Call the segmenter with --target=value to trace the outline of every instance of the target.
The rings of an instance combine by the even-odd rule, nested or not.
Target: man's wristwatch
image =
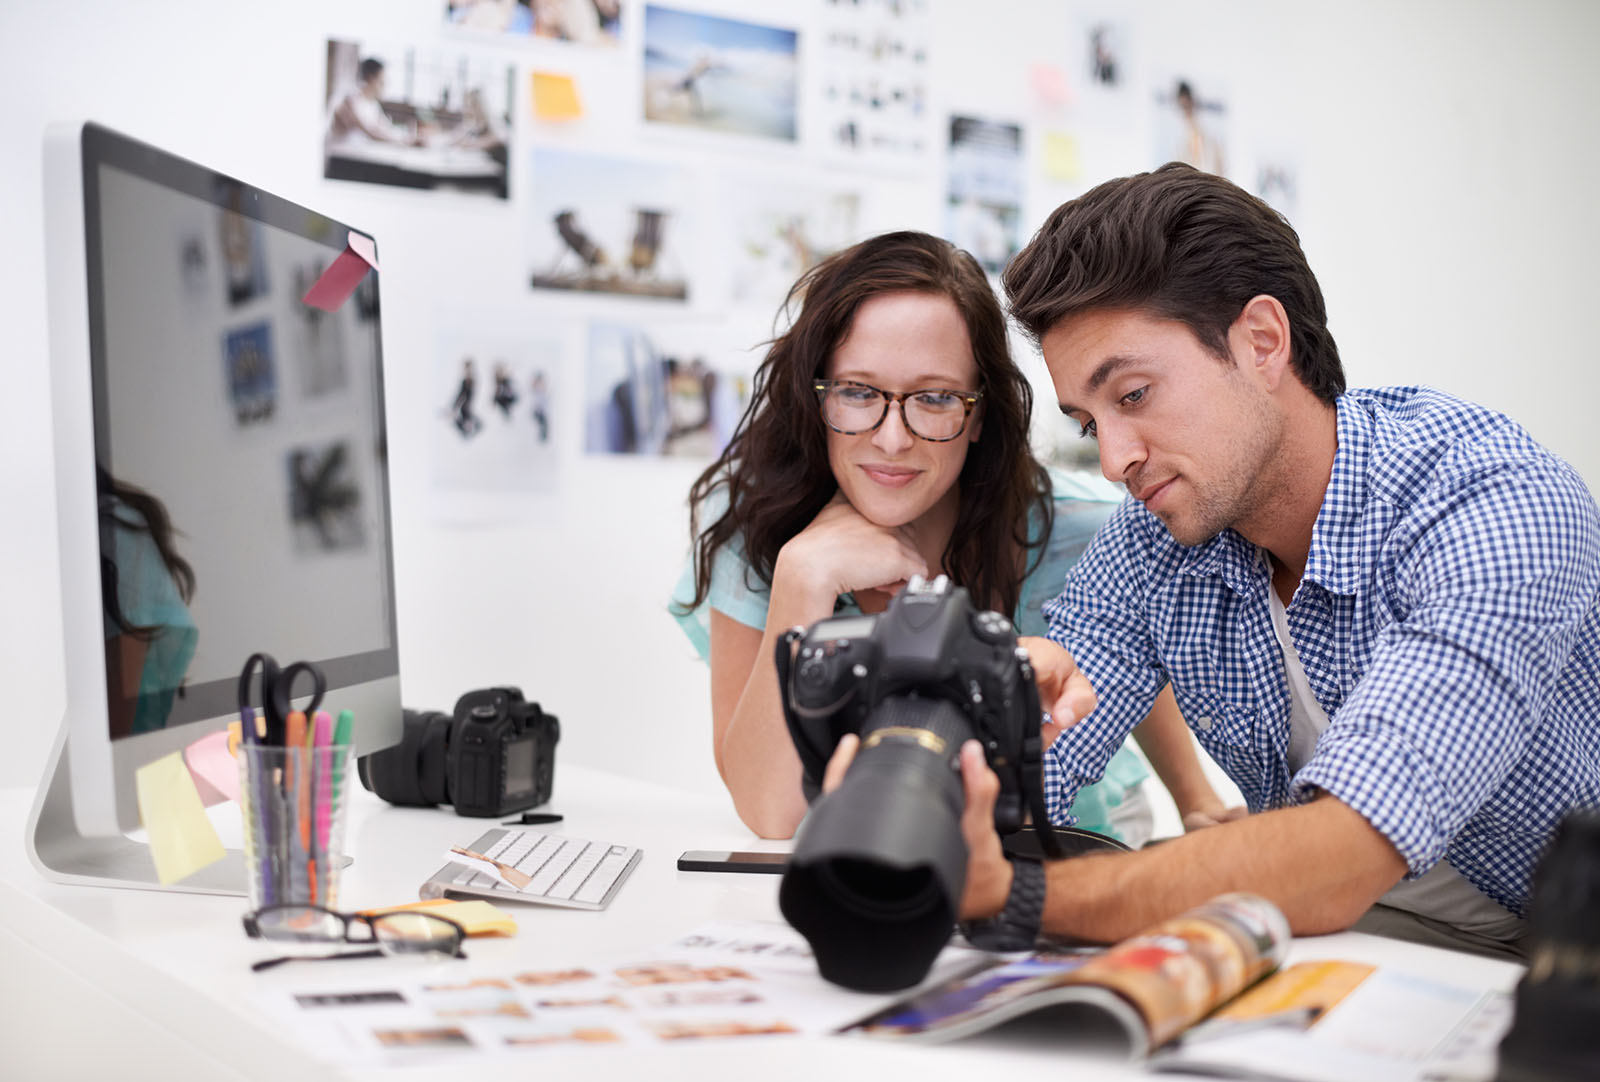
[[[1046,889],[1044,870],[1040,861],[1026,858],[1012,857],[1013,877],[1009,894],[1001,912],[992,918],[962,922],[959,927],[962,934],[975,948],[993,951],[1016,951],[1033,949],[1038,935]]]

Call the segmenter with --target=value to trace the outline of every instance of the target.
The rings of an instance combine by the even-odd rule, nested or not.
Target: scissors
[[[309,674],[313,682],[313,697],[304,712],[309,716],[314,715],[322,700],[326,689],[326,679],[322,670],[312,663],[301,660],[281,669],[271,655],[257,652],[248,659],[241,673],[238,689],[238,708],[247,728],[253,725],[253,713],[250,706],[250,685],[256,670],[260,670],[262,713],[266,730],[264,743],[282,746],[286,738],[288,716],[292,710],[293,686],[300,674]]]

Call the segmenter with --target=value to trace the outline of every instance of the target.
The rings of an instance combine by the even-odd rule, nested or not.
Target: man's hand
[[[1088,679],[1078,668],[1070,654],[1061,646],[1045,638],[1027,636],[1018,638],[1018,643],[1027,651],[1036,675],[1041,705],[1050,719],[1043,726],[1043,747],[1049,747],[1062,731],[1086,717],[1097,705],[1096,695]]]
[[[966,886],[959,910],[961,920],[981,919],[994,916],[1003,909],[1011,888],[1012,870],[994,826],[994,809],[1000,786],[998,778],[987,764],[981,745],[975,740],[967,740],[959,750],[959,765],[963,783],[965,806],[961,820],[961,830],[969,852]],[[840,741],[825,770],[823,781],[823,793],[832,793],[840,785],[860,745],[859,737],[848,733]]]

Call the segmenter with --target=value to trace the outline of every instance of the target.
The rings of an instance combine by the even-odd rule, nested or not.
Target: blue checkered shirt
[[[1071,822],[1069,806],[1077,787],[1094,778],[1169,679],[1196,738],[1239,787],[1252,811],[1302,803],[1325,791],[1358,811],[1397,847],[1414,878],[1442,859],[1512,913],[1524,914],[1534,863],[1565,811],[1600,804],[1600,510],[1578,474],[1507,417],[1424,387],[1348,391],[1337,402],[1338,448],[1301,583],[1287,610],[1290,633],[1315,696],[1331,720],[1309,761],[1292,776],[1287,759],[1290,695],[1269,608],[1270,573],[1264,553],[1229,529],[1199,546],[1183,548],[1141,503],[1125,500],[1068,578],[1063,595],[1045,607],[1051,638],[1069,649],[1098,692],[1100,707],[1059,739],[1046,755],[1047,805],[1053,822]]]

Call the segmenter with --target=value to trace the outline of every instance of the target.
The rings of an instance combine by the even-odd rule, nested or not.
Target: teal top
[[[164,728],[195,652],[198,636],[195,622],[142,519],[119,503],[112,513],[112,560],[117,572],[117,599],[124,619],[130,626],[153,629],[144,654],[131,732],[140,733]],[[125,633],[106,612],[103,618],[106,640]]]
[[[1024,580],[1014,621],[1021,635],[1044,636],[1047,630],[1041,607],[1061,592],[1068,570],[1077,561],[1102,523],[1112,514],[1121,498],[1120,490],[1051,470],[1055,515],[1054,524],[1040,561]],[[735,537],[715,555],[708,598],[698,609],[684,614],[682,604],[694,596],[693,559],[687,561],[668,608],[703,660],[709,660],[709,611],[714,608],[737,622],[764,631],[771,589],[750,572],[740,538]],[[1125,743],[1110,759],[1102,779],[1077,791],[1071,809],[1078,827],[1121,838],[1111,823],[1111,812],[1150,774],[1140,756]],[[705,510],[704,522],[716,521],[722,510],[714,501],[726,498],[719,487]],[[835,612],[840,615],[860,613],[852,597],[843,595]]]

